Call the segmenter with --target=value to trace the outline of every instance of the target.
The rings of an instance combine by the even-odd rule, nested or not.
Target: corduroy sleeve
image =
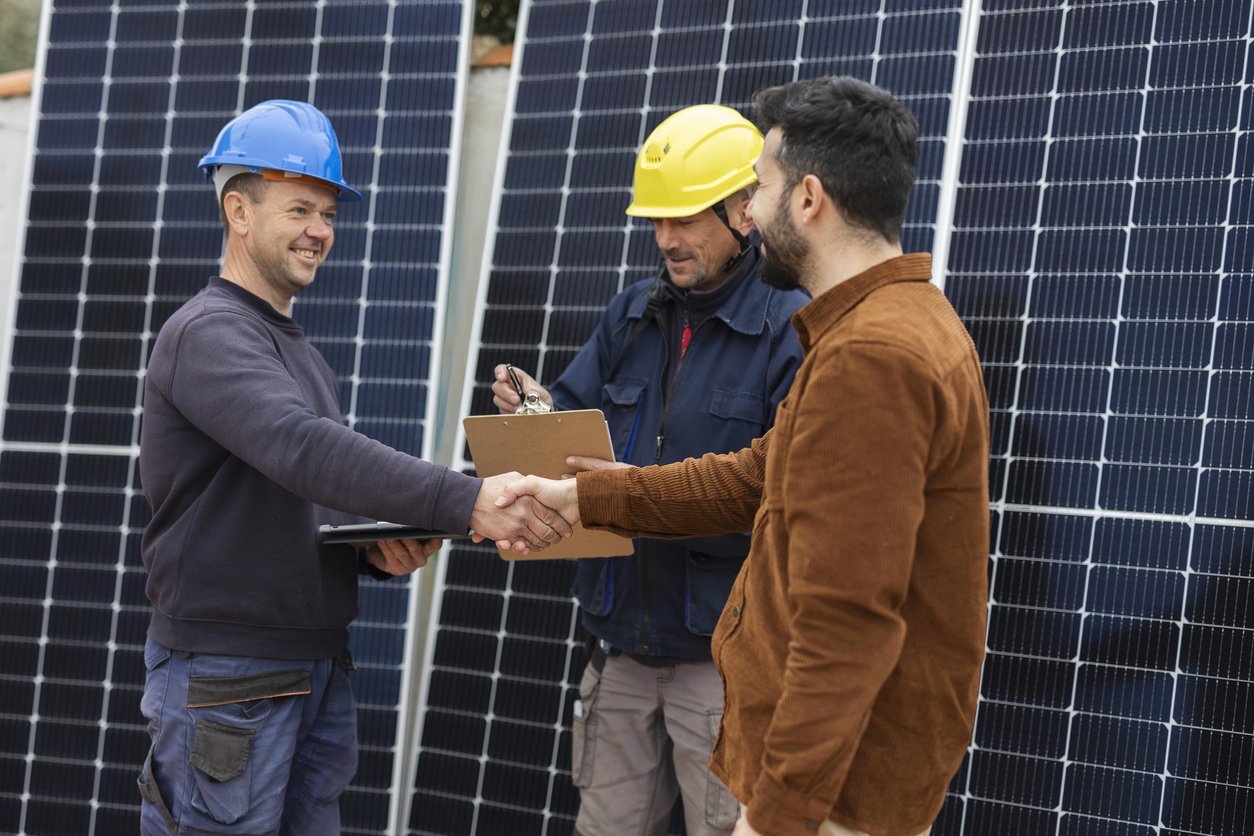
[[[767,836],[807,833],[835,805],[880,690],[899,660],[906,626],[900,611],[907,593],[925,501],[924,489],[935,416],[935,382],[925,363],[907,350],[874,343],[850,343],[831,350],[831,357],[818,358],[803,394],[791,400],[793,434],[787,450],[777,450],[770,480],[781,487],[782,497],[773,496],[764,513],[781,516],[773,529],[787,531],[786,594],[789,637],[783,689],[766,733],[760,772],[749,807],[750,825]]]
[[[747,448],[731,454],[707,454],[699,459],[691,458],[665,466],[581,472],[577,476],[580,519],[584,528],[608,530],[623,536],[665,539],[716,535],[750,530],[761,500],[766,458],[772,432],[768,432]]]

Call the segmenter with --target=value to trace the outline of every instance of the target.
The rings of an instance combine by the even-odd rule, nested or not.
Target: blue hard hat
[[[222,165],[240,165],[256,170],[269,169],[307,176],[332,184],[338,189],[338,200],[345,202],[361,201],[362,195],[344,183],[341,156],[336,135],[328,118],[314,106],[303,102],[276,99],[262,102],[234,118],[223,127],[209,152],[198,163],[206,179],[212,179],[216,167]]]

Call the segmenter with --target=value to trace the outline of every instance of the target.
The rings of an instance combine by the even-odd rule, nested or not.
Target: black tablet
[[[457,534],[386,522],[320,526],[319,531],[323,542],[333,544],[346,544],[367,545],[380,540],[441,538],[446,539],[461,539],[470,537],[469,533]]]

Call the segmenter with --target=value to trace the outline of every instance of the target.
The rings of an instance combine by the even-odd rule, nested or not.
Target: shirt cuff
[[[777,782],[767,772],[762,772],[755,785],[751,801],[745,814],[750,825],[763,836],[808,836],[816,833],[823,822],[828,819],[832,805],[828,801],[801,794]]]

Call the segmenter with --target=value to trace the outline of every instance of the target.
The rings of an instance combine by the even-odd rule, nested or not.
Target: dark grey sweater
[[[148,571],[147,593],[155,608],[148,635],[177,650],[280,659],[315,659],[336,656],[347,644],[347,626],[357,614],[357,558],[353,547],[320,545],[316,527],[363,517],[464,533],[482,481],[409,456],[353,431],[343,424],[334,374],[297,324],[260,298],[216,276],[163,325],[148,364],[141,440],[140,477],[154,513],[143,538],[143,558]]]

